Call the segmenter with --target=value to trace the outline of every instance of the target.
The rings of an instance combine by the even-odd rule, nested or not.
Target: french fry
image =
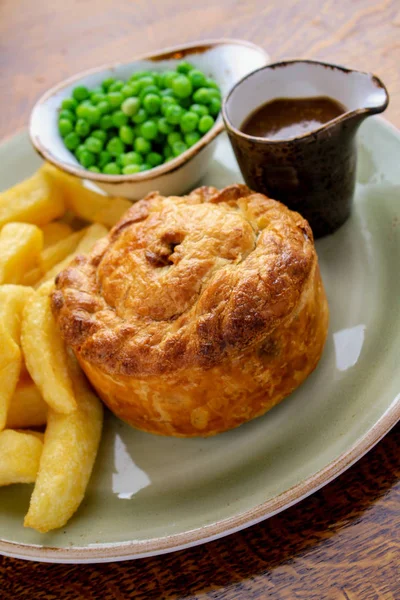
[[[25,518],[24,525],[44,533],[64,526],[80,505],[86,490],[94,464],[101,436],[103,413],[101,402],[90,389],[78,365],[69,363],[78,409],[69,415],[62,415],[49,409],[48,420],[40,465],[28,512]]]
[[[59,272],[66,268],[75,257],[76,256],[82,254],[87,254],[98,240],[107,235],[108,231],[103,225],[97,224],[93,224],[84,230],[84,234],[75,251],[62,261],[57,264],[45,273],[44,277],[40,280],[39,284],[42,284],[49,280],[53,280]]]
[[[52,285],[52,280],[40,289],[34,292],[26,304],[23,313],[21,337],[21,342],[27,368],[29,373],[47,404],[57,412],[67,414],[76,410],[76,403],[68,370],[66,349],[59,333],[50,307],[49,290]]]
[[[33,290],[20,285],[7,284],[0,286],[0,321],[7,323],[7,330],[17,344],[20,344],[20,339],[22,312],[26,302],[33,294]]]
[[[108,231],[106,227],[100,224],[94,224],[86,228],[85,233],[77,247],[76,251],[73,255],[85,254],[89,253],[96,242],[108,234]]]
[[[53,221],[41,227],[43,234],[43,245],[44,249],[55,244],[61,240],[67,237],[72,233],[73,233],[73,229],[66,223],[62,221]]]
[[[40,226],[45,224],[61,216],[65,210],[64,203],[61,193],[55,186],[51,186],[46,176],[40,168],[34,175],[0,194],[0,228],[7,223],[14,222],[22,222],[34,224]]]
[[[38,266],[31,269],[25,273],[22,279],[21,284],[25,286],[35,286],[38,281],[40,280],[43,275],[44,270],[43,270],[41,266]]]
[[[40,459],[43,447],[43,435],[35,432],[20,432],[8,429],[0,432],[0,486],[3,486],[18,483],[31,483],[35,482],[39,467]]]
[[[35,285],[43,276],[49,270],[68,256],[73,252],[84,235],[86,231],[82,230],[70,234],[69,236],[62,239],[42,251],[40,257],[40,266],[37,267],[25,273],[22,282],[25,285]]]
[[[4,429],[6,425],[6,421],[9,405],[17,384],[21,367],[21,353],[19,348],[5,328],[3,323],[0,323],[0,337],[1,341],[0,360],[0,379],[1,383],[0,392],[0,431]]]
[[[124,198],[115,197],[111,198],[102,196],[101,198],[105,198],[106,202],[103,201],[103,206],[93,211],[93,214],[90,220],[96,223],[99,223],[109,228],[113,227],[121,218],[132,205],[130,201]]]
[[[41,261],[44,271],[46,272],[55,265],[62,261],[74,251],[85,234],[85,230],[83,230],[72,233],[67,237],[58,241],[58,242],[43,250],[41,254]]]
[[[21,282],[25,273],[39,264],[41,251],[43,244],[43,236],[42,232],[37,226],[24,223],[9,223],[4,226],[0,232],[0,284],[11,283],[17,284]]]
[[[6,426],[7,429],[23,429],[42,426],[46,424],[47,418],[48,406],[44,401],[37,387],[30,377],[24,377],[19,380],[9,404]]]
[[[15,391],[20,374],[22,362],[22,357],[19,345],[20,341],[21,318],[24,305],[33,292],[30,288],[14,285],[4,285],[0,287],[0,404],[0,432],[6,425],[7,415],[11,399]]]
[[[47,163],[43,167],[43,172],[47,175],[49,180],[62,196],[68,209],[70,209],[77,216],[87,221],[103,224],[108,227],[112,227],[133,204],[127,199],[115,197],[112,198],[98,193],[83,186],[80,180],[64,172]]]

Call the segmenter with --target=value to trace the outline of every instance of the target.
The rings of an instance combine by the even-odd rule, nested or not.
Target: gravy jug
[[[237,83],[226,97],[223,104],[223,116],[230,140],[244,178],[250,188],[282,202],[291,209],[299,212],[308,220],[316,238],[332,233],[346,221],[350,214],[356,178],[356,161],[357,157],[355,135],[358,128],[366,117],[384,111],[390,99],[384,84],[374,75],[320,62],[308,60],[294,60],[269,65],[252,72]],[[319,123],[309,131],[280,139],[244,134],[243,125],[249,116],[259,107],[275,99],[290,98],[313,98],[317,97],[329,98],[343,106],[343,112],[336,117],[324,123]]]

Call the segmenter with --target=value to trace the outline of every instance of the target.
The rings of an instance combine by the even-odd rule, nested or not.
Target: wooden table
[[[131,562],[79,567],[30,563],[4,558],[0,560],[0,600],[33,599],[107,600],[131,598],[142,599],[222,599],[227,600],[272,598],[290,600],[399,600],[400,593],[400,429],[398,425],[378,446],[340,478],[298,505],[259,525],[214,543],[162,557]],[[376,72],[387,85],[392,98],[386,117],[400,128],[400,2],[396,0],[232,0],[157,0],[52,0],[3,0],[0,4],[0,137],[26,126],[31,107],[44,90],[76,71],[110,61],[127,60],[139,53],[186,41],[224,36],[247,39],[266,47],[273,59],[301,57],[316,58]]]

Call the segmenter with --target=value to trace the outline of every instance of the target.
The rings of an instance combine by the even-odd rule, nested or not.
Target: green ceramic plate
[[[12,486],[0,489],[0,553],[27,559],[70,563],[111,561],[153,555],[199,544],[251,525],[295,503],[336,477],[369,450],[396,423],[400,415],[400,287],[399,268],[400,246],[400,134],[381,119],[372,118],[365,122],[359,133],[360,150],[357,194],[352,217],[337,233],[318,242],[317,247],[331,310],[330,330],[326,348],[318,368],[299,389],[265,416],[235,430],[210,439],[185,439],[162,438],[135,431],[108,415],[99,455],[86,497],[78,512],[65,528],[52,534],[42,535],[23,528],[23,518],[28,506],[32,486]],[[0,145],[0,184],[3,189],[31,174],[41,163],[31,148],[26,132],[22,132]],[[219,139],[216,157],[204,182],[220,187],[241,179],[226,137]]]

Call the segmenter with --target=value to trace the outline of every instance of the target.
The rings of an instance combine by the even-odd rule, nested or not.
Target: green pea
[[[131,164],[124,166],[122,169],[122,173],[126,175],[135,174],[140,172],[140,165],[136,164]]]
[[[221,101],[217,98],[213,97],[215,98],[212,98],[209,106],[210,114],[214,116],[217,116],[219,113],[221,109]]]
[[[133,164],[139,165],[143,163],[143,160],[142,155],[135,151],[132,151],[121,155],[121,162],[123,166],[127,166]]]
[[[156,122],[151,120],[147,120],[142,124],[140,129],[141,135],[141,136],[147,140],[154,140],[157,135],[157,126]]]
[[[101,115],[103,115],[111,112],[112,108],[106,99],[105,101],[101,101],[97,106],[98,109]]]
[[[164,163],[167,163],[174,159],[174,156],[172,155],[167,157],[166,157],[164,161]]]
[[[82,165],[86,168],[87,168],[95,164],[96,161],[94,153],[88,150],[82,150],[82,151],[79,156],[79,160]]]
[[[108,91],[108,92],[112,93],[113,92],[120,92],[124,86],[125,84],[125,82],[121,80],[116,80],[109,86]]]
[[[134,95],[132,91],[132,86],[131,88],[130,84],[125,84],[120,90],[124,97],[124,98],[128,98]]]
[[[104,150],[100,152],[98,160],[99,167],[102,169],[105,165],[112,161],[112,157],[110,153],[108,151]]]
[[[162,73],[160,72],[153,72],[153,75],[152,75],[155,80],[155,85],[156,83],[157,87],[161,88],[163,84],[163,80]]]
[[[104,174],[116,175],[121,173],[121,169],[120,168],[117,164],[116,162],[110,162],[104,166],[102,170]]]
[[[185,98],[189,97],[192,93],[193,89],[192,85],[188,77],[184,75],[180,75],[173,79],[171,86],[175,96],[179,98]]]
[[[92,94],[103,93],[104,91],[100,84],[99,86],[94,87],[91,91],[90,93]]]
[[[96,138],[103,142],[103,143],[106,141],[107,137],[107,135],[105,131],[100,129],[98,129],[91,132],[91,137]]]
[[[146,171],[151,169],[153,167],[147,163],[142,163],[144,164],[140,165],[140,172]]]
[[[129,82],[128,84],[131,91],[131,95],[132,97],[137,96],[140,92],[141,88],[140,81],[129,80]]]
[[[206,86],[210,88],[213,88],[219,91],[219,87],[217,83],[211,78],[207,78],[206,81]]]
[[[218,99],[221,100],[221,93],[219,89],[209,88],[208,87],[210,96],[212,99],[213,97]]]
[[[124,156],[124,152],[123,154],[119,154],[116,158],[115,156],[115,161],[120,168],[122,169],[123,165],[122,158]]]
[[[104,80],[101,85],[104,90],[105,91],[107,92],[108,91],[110,86],[115,82],[115,79],[110,77]]]
[[[98,167],[94,165],[93,165],[89,167],[88,170],[95,173],[99,173],[101,172],[99,168],[100,167]]]
[[[68,119],[60,119],[58,123],[58,126],[60,134],[63,138],[73,131],[73,126],[72,122]]]
[[[182,137],[181,133],[177,132],[173,132],[167,135],[167,141],[170,147],[172,148],[173,144],[178,141],[182,141]]]
[[[160,117],[158,120],[157,124],[158,126],[158,130],[163,134],[168,134],[172,132],[173,128],[167,121],[165,117]]]
[[[177,65],[176,70],[178,73],[187,74],[194,69],[194,66],[190,63],[187,61],[182,61]]]
[[[172,150],[173,154],[175,157],[178,156],[187,150],[188,147],[187,146],[183,141],[176,141],[172,146]]]
[[[196,130],[197,127],[199,122],[199,114],[198,116],[195,112],[187,111],[182,117],[180,123],[180,125],[182,132],[187,133]]]
[[[177,72],[173,71],[165,71],[162,75],[162,82],[164,87],[167,88],[172,88],[172,82],[175,78],[179,76]]]
[[[106,148],[109,153],[113,156],[118,156],[118,155],[123,153],[125,149],[125,146],[122,140],[118,137],[112,137],[107,144]]]
[[[85,118],[86,113],[88,105],[83,103],[79,105],[76,110],[76,116],[79,118]]]
[[[89,90],[84,86],[78,86],[73,89],[72,94],[73,98],[79,102],[83,101],[89,97]]]
[[[160,165],[163,161],[163,158],[161,154],[157,152],[150,152],[146,157],[146,163],[150,164],[153,167]]]
[[[106,100],[106,94],[102,92],[103,93],[92,93],[90,97],[91,102],[95,105],[97,105],[101,102]]]
[[[170,96],[164,96],[166,97],[162,97],[161,104],[161,113],[165,116],[167,108],[172,105],[177,105],[177,102],[175,98]]]
[[[191,147],[201,139],[201,135],[196,131],[192,131],[192,132],[185,134],[184,139],[188,147]]]
[[[205,105],[201,104],[192,104],[190,107],[190,111],[193,112],[194,112],[199,115],[199,117],[209,114],[209,110],[208,109]]]
[[[99,154],[102,150],[104,142],[99,139],[95,137],[89,136],[85,141],[85,143],[86,149],[95,154]]]
[[[94,124],[98,123],[101,117],[101,113],[97,106],[90,104],[80,104],[77,108],[76,113],[78,118],[82,118],[86,120],[90,124]]]
[[[197,89],[193,95],[193,99],[195,103],[204,104],[210,104],[212,96],[209,89],[204,87]]]
[[[134,139],[134,135],[133,128],[127,125],[124,125],[120,127],[119,132],[120,139],[126,144],[130,145],[132,144]]]
[[[133,144],[135,151],[141,154],[146,154],[150,152],[151,148],[151,143],[146,139],[142,137],[138,137],[134,140],[134,144]]]
[[[165,158],[172,157],[172,149],[168,145],[163,148],[163,154]]]
[[[123,94],[119,91],[115,91],[113,92],[109,92],[107,95],[107,99],[112,108],[119,108],[122,104],[125,98],[124,98]]]
[[[99,110],[96,106],[87,106],[86,108],[87,114],[86,118],[90,125],[94,125],[99,123],[101,116],[101,114]]]
[[[144,76],[139,79],[140,89],[141,90],[149,86],[153,86],[155,85],[155,81],[153,77],[151,76]]]
[[[160,91],[160,96],[162,97],[166,97],[168,96],[173,97],[174,94],[172,89],[170,88],[165,88]]]
[[[67,98],[63,100],[61,104],[61,109],[64,109],[69,110],[73,112],[75,111],[78,105],[78,102],[73,98]]]
[[[165,117],[168,123],[172,124],[173,125],[179,124],[180,121],[184,112],[182,108],[178,105],[171,104],[171,105],[166,108],[165,113]]]
[[[189,79],[191,82],[193,88],[196,89],[203,87],[206,87],[206,78],[203,72],[197,69],[192,69],[188,75]]]
[[[140,107],[140,100],[136,97],[131,97],[126,99],[123,103],[121,107],[122,112],[126,115],[130,117],[134,116],[138,111]]]
[[[201,118],[198,125],[198,129],[200,133],[204,134],[210,130],[213,126],[214,124],[214,120],[210,115],[206,115],[202,117]]]
[[[129,81],[134,81],[142,78],[147,76],[151,76],[151,72],[147,70],[142,70],[134,73],[130,76]]]
[[[158,87],[154,85],[144,87],[140,92],[139,94],[139,98],[143,103],[144,98],[149,94],[153,94],[157,96],[160,96],[160,91]]]
[[[64,139],[64,143],[67,148],[72,151],[76,149],[79,145],[80,143],[80,139],[77,133],[76,132],[72,132],[68,134],[67,134],[65,138]]]
[[[150,115],[153,115],[159,112],[161,105],[161,101],[160,97],[156,94],[152,93],[149,93],[143,97],[143,105],[144,107]]]
[[[84,119],[79,118],[81,119],[78,119],[75,126],[75,130],[77,134],[81,137],[85,137],[89,134],[90,130],[90,126],[88,122]]]
[[[82,143],[76,148],[75,153],[76,158],[77,156],[78,161],[81,153],[81,152],[86,150],[86,146]]]
[[[132,116],[132,121],[136,124],[140,124],[146,121],[147,117],[148,116],[146,111],[142,108],[141,107],[133,117]]]
[[[60,111],[58,117],[60,119],[65,119],[75,122],[76,118],[74,114],[71,110],[65,109],[64,109]]]
[[[105,114],[107,115],[103,115],[100,120],[100,125],[101,129],[106,130],[108,130],[113,127],[113,123],[111,115]]]
[[[128,123],[128,118],[126,114],[121,110],[118,110],[112,114],[112,121],[114,126],[118,128]]]

